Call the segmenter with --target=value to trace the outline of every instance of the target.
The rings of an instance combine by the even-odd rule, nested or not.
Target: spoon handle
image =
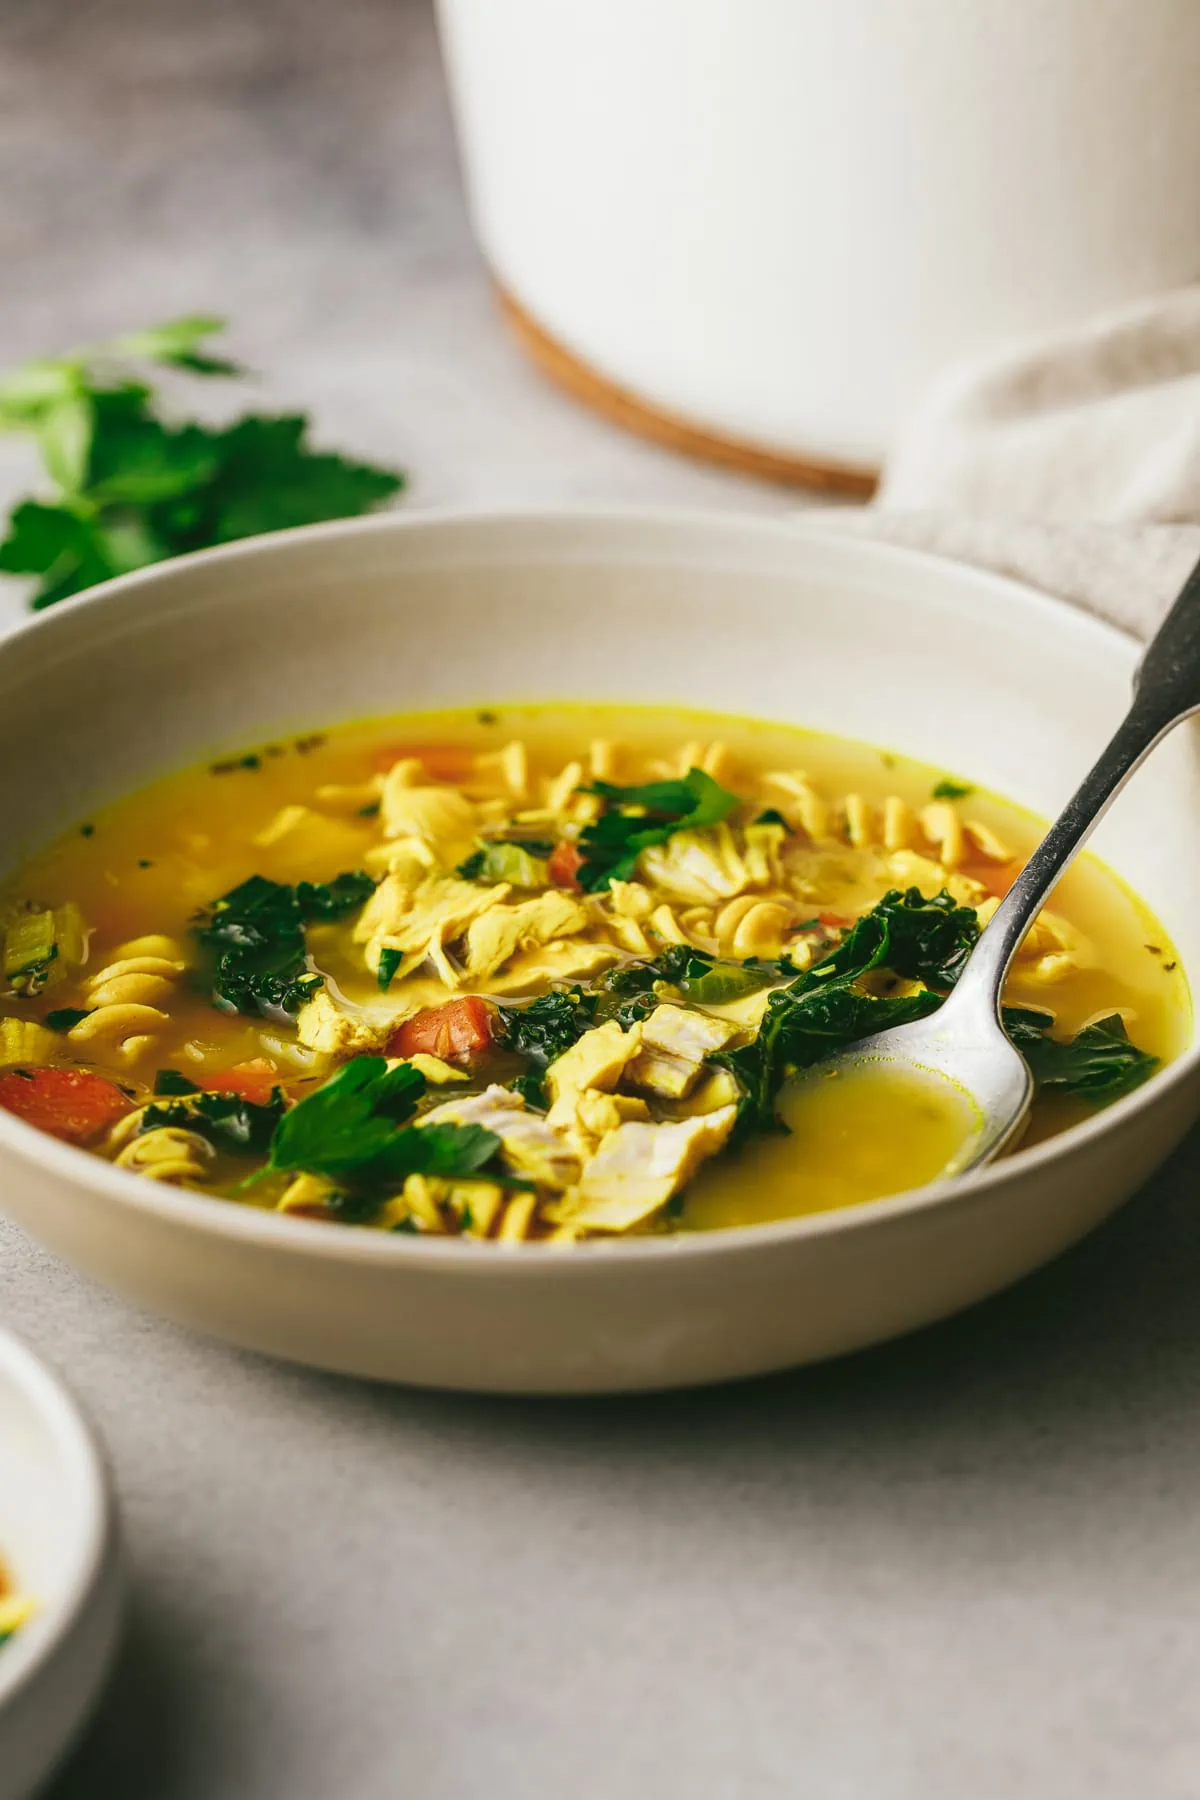
[[[1200,710],[1200,566],[1198,562],[1145,652],[1135,676],[1132,704],[1117,732],[1026,864],[980,938],[954,994],[959,1006],[983,1002],[998,1016],[1001,989],[1012,957],[1055,883],[1132,774],[1164,735],[1183,719]]]

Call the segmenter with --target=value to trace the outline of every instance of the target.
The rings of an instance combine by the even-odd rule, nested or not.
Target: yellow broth
[[[815,1070],[795,1081],[783,1094],[780,1112],[788,1133],[752,1139],[739,1154],[713,1160],[702,1168],[688,1192],[683,1216],[688,1227],[702,1229],[757,1224],[850,1206],[923,1185],[950,1171],[978,1128],[978,1112],[968,1095],[946,1080],[864,1061],[836,1073]]]
[[[769,786],[770,771],[800,771],[829,814],[824,837],[806,838],[793,815],[798,893],[793,909],[850,922],[910,875],[929,894],[943,885],[948,867],[920,824],[909,847],[889,852],[881,839],[888,816],[922,819],[946,773],[892,752],[800,729],[678,710],[566,704],[431,713],[351,724],[299,739],[280,739],[165,778],[93,815],[29,859],[0,895],[0,902],[79,907],[88,931],[87,961],[30,998],[0,993],[0,1018],[34,1019],[89,1004],[89,985],[121,946],[150,935],[176,941],[194,963],[196,915],[253,874],[281,883],[328,882],[344,870],[381,869],[380,773],[415,756],[424,784],[453,787],[516,740],[528,752],[528,801],[537,802],[574,757],[589,781],[601,766],[623,783],[657,779],[717,754],[725,785],[746,799],[745,818],[760,804],[794,802]],[[798,1083],[781,1100],[791,1135],[757,1138],[706,1163],[673,1205],[639,1221],[634,1229],[712,1228],[848,1205],[920,1184],[946,1167],[966,1127],[960,1106],[933,1108],[908,1086],[873,1075]],[[1191,1033],[1186,977],[1160,924],[1101,862],[1084,855],[1061,882],[1049,909],[1067,941],[1017,961],[1005,997],[1011,1004],[1053,1011],[1055,1036],[1070,1037],[1100,1016],[1119,1012],[1135,1044],[1164,1062],[1178,1054]],[[297,1045],[295,1025],[217,1011],[190,969],[162,1002],[167,1017],[143,1052],[131,1058],[63,1038],[57,1058],[112,1077],[144,1102],[159,1068],[179,1069],[200,1087],[221,1070],[266,1057],[291,1100],[304,1096],[346,1058],[313,1055]],[[446,987],[425,964],[385,998],[348,921],[310,926],[307,950],[337,1008],[364,1008],[378,1021],[393,1002],[411,1010],[447,999]],[[990,858],[971,839],[951,873],[963,891],[999,892],[1041,834],[1038,822],[1010,802],[957,781],[944,807],[993,843]],[[1062,1129],[1091,1110],[1083,1101],[1044,1094],[1034,1103],[1030,1139]],[[230,1194],[253,1165],[220,1154],[194,1184]],[[502,972],[456,989],[520,1002],[555,985],[552,974],[526,990],[505,985]],[[280,1203],[290,1181],[276,1175],[241,1197],[263,1206]],[[305,808],[303,829],[280,829],[288,807]],[[536,1211],[513,1237],[546,1234]],[[688,907],[673,902],[675,927],[686,938]],[[380,1222],[415,1227],[394,1205]],[[418,1228],[449,1216],[441,1199]],[[687,1114],[665,1102],[654,1115],[659,1121]],[[496,1218],[520,1211],[505,1194]],[[742,1013],[744,1031],[753,1031],[753,1007]]]

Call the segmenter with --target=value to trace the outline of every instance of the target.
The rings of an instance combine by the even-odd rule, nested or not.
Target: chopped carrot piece
[[[38,1067],[30,1070],[12,1069],[0,1074],[0,1106],[25,1122],[68,1143],[83,1146],[94,1142],[133,1106],[131,1100],[111,1081],[86,1071],[53,1067]]]
[[[550,880],[554,885],[565,888],[578,888],[577,873],[585,858],[576,845],[570,841],[564,840],[558,843],[548,860],[547,867]]]
[[[489,1003],[477,997],[465,997],[435,1008],[425,1009],[403,1023],[390,1036],[387,1046],[388,1054],[402,1058],[421,1053],[435,1056],[447,1061],[462,1060],[488,1047],[492,1040],[493,1009]]]
[[[252,1103],[262,1105],[269,1101],[274,1088],[280,1084],[276,1064],[267,1058],[255,1058],[205,1078],[203,1085],[207,1091],[233,1094]]]

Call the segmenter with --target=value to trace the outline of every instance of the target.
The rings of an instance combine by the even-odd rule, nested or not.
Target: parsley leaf
[[[581,832],[577,846],[584,857],[575,874],[582,890],[595,893],[608,887],[613,879],[630,880],[642,849],[665,842],[676,832],[719,824],[738,803],[737,796],[727,791],[702,770],[692,767],[684,778],[623,787],[599,780],[580,791],[599,795],[606,801],[606,812]]]
[[[967,797],[975,791],[972,785],[959,782],[949,777],[942,777],[932,790],[932,798],[939,799],[954,800]]]
[[[399,1126],[411,1118],[426,1087],[425,1078],[407,1062],[388,1072],[385,1058],[364,1056],[349,1061],[313,1093],[301,1100],[282,1120],[271,1145],[271,1169],[301,1169],[336,1177],[360,1168],[388,1149]]]
[[[271,1146],[268,1169],[288,1171],[301,1170],[373,1185],[401,1183],[411,1173],[462,1178],[481,1172],[501,1148],[499,1136],[475,1124],[436,1123],[427,1126],[407,1125],[426,1086],[425,1078],[407,1062],[389,1070],[384,1057],[362,1056],[344,1065],[319,1090],[302,1100],[279,1120]]]
[[[55,492],[52,497],[20,501],[10,516],[8,535],[0,545],[0,571],[40,578],[30,603],[40,609],[99,582],[165,558],[252,534],[365,512],[395,494],[404,483],[397,473],[310,448],[305,416],[246,416],[224,428],[172,423],[158,416],[153,388],[136,373],[147,364],[205,377],[242,375],[238,365],[209,351],[206,341],[225,327],[219,318],[199,315],[173,320],[53,359],[38,360],[0,378],[0,429],[33,435]]]

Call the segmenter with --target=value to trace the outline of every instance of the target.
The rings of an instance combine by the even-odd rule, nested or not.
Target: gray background
[[[115,1463],[134,1562],[131,1626],[102,1713],[54,1790],[54,1800],[542,1800],[725,1800],[1012,1800],[1177,1800],[1199,1794],[1200,1239],[1193,1200],[1200,1146],[1195,1140],[1128,1210],[1087,1244],[1014,1292],[942,1328],[835,1366],[722,1391],[612,1403],[500,1402],[371,1389],[236,1354],[132,1313],[0,1226],[0,1315],[67,1371],[102,1426]],[[214,308],[236,320],[235,350],[260,370],[263,403],[309,406],[325,440],[409,466],[413,503],[626,497],[781,510],[788,498],[674,461],[613,432],[543,386],[506,341],[469,239],[428,9],[398,0],[107,0],[6,0],[0,7],[0,364],[179,311]],[[19,447],[0,444],[5,495],[31,475]]]

